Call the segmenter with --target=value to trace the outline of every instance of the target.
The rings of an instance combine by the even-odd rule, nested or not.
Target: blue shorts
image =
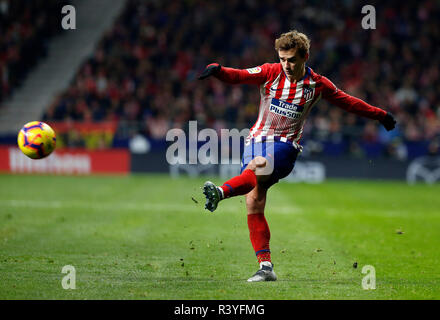
[[[296,159],[299,152],[292,144],[279,141],[273,141],[269,142],[254,142],[244,147],[241,164],[241,172],[243,172],[251,160],[258,156],[264,157],[271,165],[273,169],[268,179],[258,184],[264,187],[268,188],[279,181],[281,179],[289,175],[292,170],[293,170]]]

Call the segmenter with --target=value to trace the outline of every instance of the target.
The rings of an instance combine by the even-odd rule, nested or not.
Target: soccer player
[[[258,85],[261,99],[258,118],[246,139],[241,164],[241,174],[218,186],[209,181],[204,183],[203,192],[206,198],[205,209],[213,212],[221,200],[240,195],[246,195],[247,219],[251,242],[261,268],[247,281],[273,281],[277,279],[271,260],[269,243],[270,237],[270,230],[264,214],[267,192],[269,188],[292,171],[298,154],[302,149],[300,141],[307,116],[321,98],[342,109],[370,119],[377,120],[389,131],[395,127],[396,121],[390,113],[369,104],[340,90],[327,78],[313,71],[306,63],[309,57],[310,41],[305,34],[293,30],[281,35],[275,42],[275,48],[279,57],[279,63],[266,63],[257,67],[246,69],[236,69],[222,66],[217,63],[209,64],[198,78],[203,79],[213,76],[222,81],[231,84],[249,84]]]

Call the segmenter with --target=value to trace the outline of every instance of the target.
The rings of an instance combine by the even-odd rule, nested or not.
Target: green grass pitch
[[[200,188],[206,178],[188,178],[172,179],[164,175],[69,177],[64,176],[0,175],[0,299],[295,299],[440,299],[440,186],[408,185],[402,182],[379,182],[330,180],[320,185],[279,183],[269,191],[266,215],[271,231],[272,258],[279,281],[247,284],[246,279],[259,269],[248,236],[244,197],[229,199],[221,203],[215,213],[206,212]],[[374,266],[376,274],[376,290],[362,289],[362,268],[366,265]],[[63,290],[61,283],[65,275],[61,271],[66,264],[76,268],[76,290]],[[210,178],[217,183],[222,182],[217,178]]]

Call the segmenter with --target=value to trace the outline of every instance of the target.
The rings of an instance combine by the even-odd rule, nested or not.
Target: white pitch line
[[[53,200],[49,201],[37,200],[22,200],[14,199],[6,200],[0,200],[0,207],[29,208],[63,209],[68,208],[73,208],[95,210],[122,211],[126,210],[139,211],[165,211],[188,212],[199,210],[205,212],[203,203],[199,202],[199,204],[175,203],[141,203],[119,202],[103,202],[99,203],[95,202],[75,201],[59,201]],[[270,212],[270,215],[275,214],[287,215],[288,214],[299,214],[303,213],[303,209],[292,206],[281,206],[275,207],[271,206],[266,209]],[[242,209],[235,206],[225,205],[220,210],[224,212],[234,212],[238,211],[245,214],[245,205]]]
[[[135,210],[144,211],[157,210],[190,211],[197,209],[197,205],[161,203],[147,203],[135,204],[127,202],[108,202],[102,203],[74,201],[62,201],[22,200],[0,200],[0,206],[5,207],[20,207],[43,208],[53,209],[74,208],[86,209],[101,210]]]

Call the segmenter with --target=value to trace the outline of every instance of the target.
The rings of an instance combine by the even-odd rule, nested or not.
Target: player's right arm
[[[232,84],[254,84],[259,85],[266,82],[268,76],[269,68],[268,64],[264,64],[264,65],[253,68],[245,69],[236,69],[222,66],[217,63],[213,63],[208,65],[198,78],[200,80],[204,79],[210,76],[213,76],[224,82]]]

